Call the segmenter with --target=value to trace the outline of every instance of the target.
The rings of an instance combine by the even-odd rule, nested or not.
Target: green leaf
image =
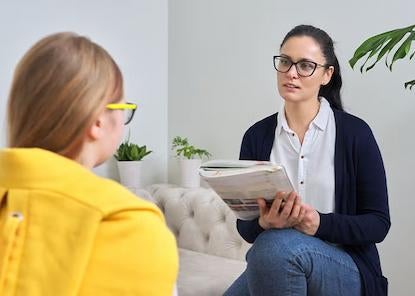
[[[395,33],[393,36],[389,36],[388,42],[386,43],[378,55],[376,59],[373,64],[368,67],[367,66],[366,72],[373,68],[382,57],[387,53],[387,57],[391,50],[401,39],[400,35],[396,36]],[[387,66],[387,58],[385,58],[385,62]]]
[[[114,156],[118,161],[137,161],[141,160],[147,155],[151,153],[153,151],[147,151],[147,147],[145,145],[140,147],[139,145],[132,143],[129,142],[129,138],[127,140],[120,144]]]
[[[381,48],[382,48],[383,44],[379,44],[377,47],[372,50],[360,68],[360,71],[362,74],[364,67],[370,58],[376,54],[377,53],[378,53]]]
[[[373,68],[376,63],[386,54],[385,60],[385,64],[387,65],[388,57],[389,54],[395,45],[399,43],[403,36],[394,34],[394,36],[391,35],[391,38],[383,48],[381,52],[379,54],[373,65],[372,65],[368,67],[370,68],[365,70],[367,71]]]
[[[366,55],[369,54],[360,69],[362,72],[366,64],[370,58],[380,51],[375,61],[371,65],[366,68],[366,71],[372,69],[381,58],[386,54],[385,63],[387,64],[388,59],[388,55],[393,48],[403,39],[406,34],[411,33],[412,35],[415,25],[407,27],[393,30],[383,33],[374,36],[369,38],[361,44],[355,52],[353,58],[349,60],[349,63],[353,69],[358,60],[359,60]],[[398,58],[402,53],[401,51],[396,58]]]
[[[380,44],[383,44],[386,40],[386,33],[382,33],[384,34],[377,35],[370,38],[365,41],[356,49],[353,57],[348,61],[352,68],[353,68],[357,61],[363,57],[370,52],[373,48],[377,48]]]
[[[178,136],[173,139],[172,144],[172,150],[176,150],[176,156],[178,157],[182,156],[188,159],[192,159],[196,156],[200,157],[198,158],[203,158],[203,156],[209,157],[210,153],[205,150],[197,148],[190,144],[187,138],[183,138]]]
[[[130,153],[130,159],[133,160],[137,160],[139,156],[139,150],[137,145],[133,145],[131,148]]]
[[[413,80],[411,81],[405,82],[404,87],[405,85],[405,89],[409,86],[410,91],[415,84],[415,80]]]
[[[411,60],[414,56],[415,54],[415,50],[410,56],[409,60],[410,58]]]
[[[415,31],[411,32],[407,39],[404,41],[395,53],[393,57],[392,61],[389,67],[390,69],[391,70],[392,70],[392,66],[394,62],[398,60],[403,58],[409,53],[412,41],[415,40]]]

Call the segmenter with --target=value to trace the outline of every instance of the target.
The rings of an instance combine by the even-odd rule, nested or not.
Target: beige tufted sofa
[[[237,233],[234,214],[212,190],[204,188],[187,189],[165,184],[157,184],[147,188],[154,201],[164,213],[168,225],[176,237],[179,248],[180,262],[179,278],[177,283],[179,296],[221,296],[226,289],[245,269],[245,255],[250,245],[244,241]]]

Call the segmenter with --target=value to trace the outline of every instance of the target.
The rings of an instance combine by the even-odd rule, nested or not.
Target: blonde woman
[[[26,53],[16,68],[8,103],[8,134],[9,148],[0,151],[0,295],[172,295],[177,275],[178,261],[175,239],[166,226],[161,212],[152,204],[137,197],[113,181],[95,176],[90,170],[112,156],[121,138],[124,124],[132,119],[136,105],[123,102],[123,79],[117,64],[103,48],[84,37],[71,33],[58,33],[40,40]]]

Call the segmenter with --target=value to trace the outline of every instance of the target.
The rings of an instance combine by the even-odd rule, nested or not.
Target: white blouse
[[[334,212],[335,204],[335,183],[334,160],[336,129],[334,114],[326,98],[320,97],[320,108],[318,114],[310,124],[308,129],[305,134],[302,145],[297,135],[289,128],[285,115],[285,110],[284,105],[278,115],[276,133],[270,157],[270,161],[277,164],[282,164],[285,168],[292,184],[294,188],[304,202],[312,206],[321,213],[329,213]]]

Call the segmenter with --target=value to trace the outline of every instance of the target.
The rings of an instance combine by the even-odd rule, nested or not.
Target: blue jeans
[[[361,295],[361,285],[359,272],[352,258],[341,248],[331,245],[317,238],[306,235],[294,229],[271,229],[260,234],[247,254],[247,268],[237,280],[229,287],[224,296],[269,296],[273,295],[282,296],[319,296],[332,295],[340,296],[345,295],[350,296]]]

